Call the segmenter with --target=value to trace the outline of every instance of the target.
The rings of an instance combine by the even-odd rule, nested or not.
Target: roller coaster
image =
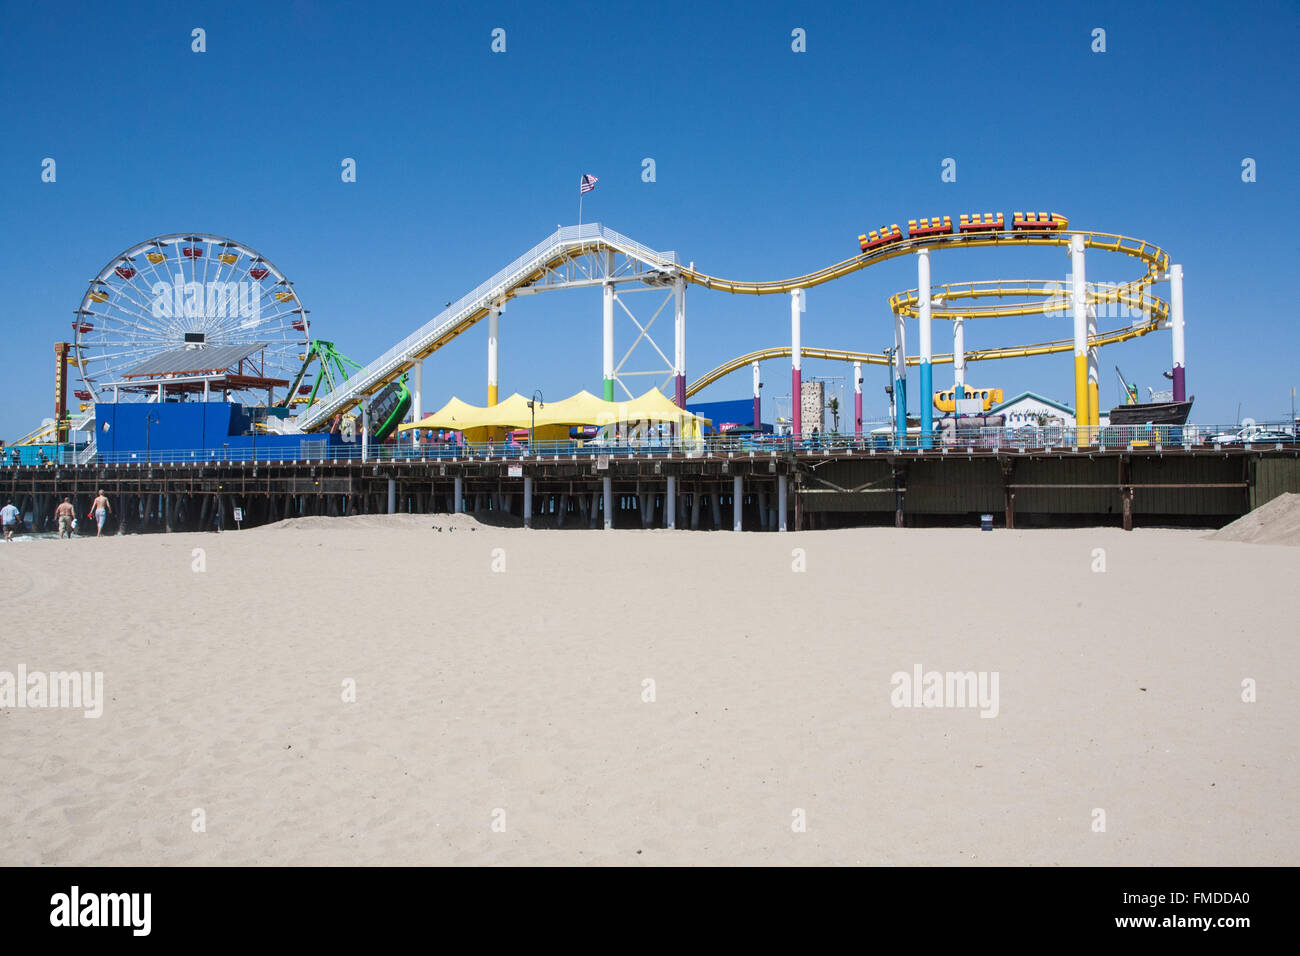
[[[77,315],[77,354],[67,358],[92,390],[94,346],[131,324],[125,310],[144,308],[137,296],[115,295],[109,285],[117,281],[130,293],[139,271],[175,260],[181,278],[188,267],[197,281],[197,262],[214,262],[222,286],[243,286],[228,277],[248,275],[254,301],[240,301],[240,318],[251,309],[254,330],[242,334],[255,349],[306,350],[282,404],[295,417],[283,427],[309,433],[335,428],[345,414],[359,409],[363,435],[380,440],[411,407],[420,418],[423,362],[479,322],[488,320],[488,405],[496,404],[499,317],[513,298],[561,289],[596,286],[603,288],[603,398],[613,401],[616,384],[631,394],[621,375],[669,373],[678,406],[723,376],[760,361],[790,357],[793,395],[799,395],[803,357],[893,367],[898,434],[906,432],[906,369],[919,367],[923,435],[932,432],[932,365],[952,364],[954,386],[965,386],[965,363],[1074,352],[1077,420],[1084,432],[1098,424],[1098,349],[1169,328],[1173,331],[1174,399],[1185,397],[1181,270],[1158,245],[1116,234],[1069,229],[1069,220],[1056,213],[988,212],[908,220],[906,230],[892,223],[859,236],[858,254],[813,272],[784,279],[757,281],[720,278],[680,262],[675,253],[655,250],[595,223],[561,228],[365,366],[331,367],[329,345],[310,338],[307,318],[289,282],[257,253],[222,237],[178,235],[156,238],[113,259],[93,282]],[[801,317],[807,290],[905,255],[917,258],[918,285],[889,297],[895,328],[894,348],[880,353],[801,346]],[[686,385],[686,286],[740,295],[790,295],[791,342],[735,357]],[[1065,283],[1032,279],[930,284],[931,252],[1002,247],[1067,247],[1071,257],[1071,276]],[[967,319],[1064,314],[1074,319],[1073,338],[966,350],[963,327]],[[614,314],[618,303],[638,327],[636,343],[648,339],[667,366],[659,372],[624,372],[614,358]],[[1083,258],[1088,250],[1122,254],[1143,268],[1136,278],[1112,284],[1087,283]],[[639,321],[617,292],[629,284],[634,289],[659,289],[668,295],[652,317]],[[671,361],[650,336],[651,326],[671,301],[676,342]],[[934,319],[952,323],[952,351],[934,353],[931,332]],[[1120,327],[1098,332],[1096,318],[1113,304],[1133,318]],[[905,331],[909,320],[920,327],[919,349],[909,355]],[[263,368],[252,381],[260,387],[291,376]],[[320,359],[323,373],[311,387],[302,380],[313,359]],[[46,425],[18,443],[38,443],[59,433]],[[1170,283],[1168,302],[1150,291],[1159,282]],[[84,416],[94,391],[76,391]],[[110,375],[114,389],[138,370]],[[800,435],[800,402],[794,401],[794,430]],[[171,335],[176,319],[158,334]],[[273,320],[275,336],[261,327]],[[178,303],[163,302],[180,316]]]
[[[413,370],[416,412],[420,412],[420,363],[485,318],[489,319],[489,405],[496,393],[497,319],[510,299],[551,289],[604,286],[604,397],[613,399],[613,288],[624,281],[668,289],[675,300],[676,354],[672,367],[678,404],[722,377],[758,361],[790,357],[796,394],[802,357],[895,366],[901,423],[906,423],[905,369],[920,366],[923,428],[929,432],[931,365],[954,364],[956,384],[963,384],[965,362],[1074,352],[1077,419],[1079,426],[1098,425],[1097,349],[1172,327],[1175,394],[1181,401],[1183,388],[1182,272],[1165,251],[1150,242],[1106,232],[1070,230],[1067,218],[1055,213],[1013,213],[1009,229],[1003,212],[961,215],[955,227],[948,216],[908,221],[907,232],[892,224],[859,237],[859,254],[810,273],[780,280],[755,281],[720,278],[681,264],[675,253],[656,251],[595,223],[560,229],[305,409],[297,420],[303,431],[318,430],[357,404],[363,407],[387,386]],[[919,261],[918,287],[893,295],[888,303],[895,318],[895,347],[889,354],[803,347],[798,338],[804,291],[909,254]],[[685,385],[685,285],[740,295],[790,295],[792,300],[792,343],[740,355]],[[959,249],[1050,246],[1068,248],[1072,265],[1071,280],[1064,284],[1047,280],[1001,280],[929,285],[929,252]],[[965,351],[961,323],[970,318],[1052,315],[1058,312],[1074,317],[1073,338]],[[1143,273],[1127,282],[1089,285],[1083,270],[1087,250],[1115,253],[1137,260]],[[1119,328],[1099,332],[1095,326],[1100,305],[1120,305],[1138,318]],[[948,353],[932,354],[930,328],[934,318],[954,323],[954,350]],[[920,320],[920,354],[906,354],[904,322]],[[1151,293],[1152,285],[1170,282],[1169,302]],[[795,427],[798,432],[799,403],[795,401]]]

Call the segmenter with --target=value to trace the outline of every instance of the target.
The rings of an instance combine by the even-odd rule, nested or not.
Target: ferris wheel
[[[310,330],[308,311],[302,307],[291,281],[270,261],[245,244],[208,234],[174,234],[149,239],[115,256],[91,281],[74,319],[74,360],[84,386],[74,394],[83,402],[151,395],[161,381],[171,391],[196,390],[192,379],[177,377],[186,367],[225,362],[240,370],[220,383],[229,400],[246,404],[267,402],[267,381],[291,381],[301,366]]]

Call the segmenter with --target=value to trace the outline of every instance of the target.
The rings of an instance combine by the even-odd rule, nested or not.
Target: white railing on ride
[[[309,428],[329,417],[358,393],[389,376],[409,358],[476,312],[489,307],[539,267],[566,247],[599,239],[604,245],[618,249],[652,265],[663,266],[677,265],[675,252],[659,252],[595,223],[580,226],[563,227],[442,311],[430,321],[354,374],[338,389],[327,395],[302,415],[301,424]]]

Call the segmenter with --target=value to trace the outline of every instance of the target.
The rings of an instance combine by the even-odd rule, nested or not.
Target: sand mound
[[[453,528],[471,530],[481,527],[487,523],[469,514],[437,514],[425,515],[397,514],[391,515],[380,515],[326,516],[310,516],[284,520],[249,530],[256,531],[343,530],[374,529],[379,530],[403,529],[448,530]]]
[[[1206,537],[1212,539],[1252,543],[1300,546],[1300,494],[1285,493]]]

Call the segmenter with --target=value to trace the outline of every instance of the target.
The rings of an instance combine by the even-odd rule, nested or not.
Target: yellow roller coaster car
[[[964,393],[961,397],[965,399],[980,399],[985,412],[989,411],[994,405],[999,404],[1003,401],[1003,390],[999,388],[977,388],[967,385],[961,387]],[[944,391],[935,392],[933,398],[934,405],[940,412],[951,413],[956,412],[955,395],[955,388]]]

